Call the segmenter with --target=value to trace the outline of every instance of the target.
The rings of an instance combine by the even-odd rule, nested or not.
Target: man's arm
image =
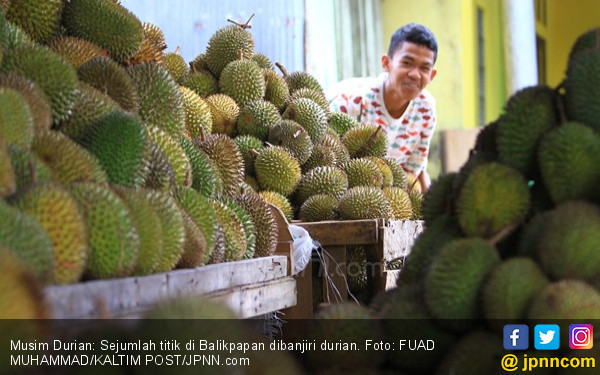
[[[418,111],[421,115],[419,120],[420,124],[419,138],[416,144],[416,147],[407,161],[406,164],[415,171],[420,171],[417,177],[423,193],[428,190],[431,184],[430,178],[426,170],[428,162],[431,141],[436,127],[436,114],[435,99],[430,96],[428,100]]]
[[[424,168],[419,175],[418,178],[419,183],[421,187],[421,191],[424,193],[428,190],[431,185],[431,181],[429,176],[426,170]]]

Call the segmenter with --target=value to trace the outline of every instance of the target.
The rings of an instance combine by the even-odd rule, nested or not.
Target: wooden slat
[[[377,244],[365,246],[367,273],[367,286],[370,299],[386,288],[385,287],[385,261],[382,255],[383,251],[383,242],[379,241]]]
[[[169,279],[168,288],[169,295],[205,294],[224,289],[236,286],[260,283],[287,276],[287,258],[283,256],[272,256],[218,264],[209,265],[191,270],[187,270],[172,272],[167,274]]]
[[[50,308],[52,317],[65,319],[122,317],[139,314],[150,306],[166,298],[188,295],[205,295],[239,286],[265,283],[288,276],[288,258],[283,256],[273,256],[204,266],[195,269],[179,270],[147,276],[93,281],[61,286],[52,286],[45,288],[44,292]]]
[[[307,223],[299,222],[293,223],[306,229],[312,238],[320,243],[324,250],[330,254],[331,258],[325,257],[326,263],[325,268],[330,276],[331,282],[344,297],[340,299],[330,283],[323,279],[323,291],[325,303],[335,303],[346,300],[347,292],[347,286],[345,278],[345,267],[336,267],[336,264],[346,265],[345,245],[363,245],[367,254],[367,277],[369,294],[370,298],[394,286],[400,271],[386,271],[386,261],[404,257],[409,254],[416,239],[424,229],[424,221],[404,221],[375,219],[370,220],[335,221]]]
[[[297,304],[283,311],[284,315],[284,319],[288,320],[295,319],[309,319],[313,317],[313,294],[312,282],[313,284],[312,275],[312,262],[309,262],[304,270],[301,271],[293,277],[296,281],[297,291]]]
[[[468,129],[445,129],[440,132],[440,140],[443,165],[443,172],[446,173],[457,172],[464,164],[468,159],[470,150],[473,148],[478,134],[481,128],[472,128]]]
[[[325,302],[346,302],[348,298],[348,290],[346,276],[346,246],[327,246],[324,250],[323,256],[325,264],[324,266],[327,273],[327,275],[323,275],[323,297]]]
[[[224,303],[232,309],[239,317],[244,318],[254,317],[293,306],[297,304],[296,289],[296,282],[293,277],[285,277],[280,279],[274,280],[267,282],[237,287],[230,290],[212,293],[207,296],[207,298],[219,301]]]
[[[279,208],[274,205],[269,204],[269,206],[273,215],[278,228],[278,241],[277,246],[275,251],[275,255],[282,255],[288,257],[288,275],[292,275],[294,268],[293,245],[294,240],[291,232],[289,228],[289,224],[286,219],[285,216]]]
[[[375,244],[378,240],[378,231],[381,221],[377,219],[369,219],[367,220],[324,221],[318,222],[295,222],[294,224],[301,226],[308,231],[312,239],[316,240],[323,246],[334,245],[354,245]]]

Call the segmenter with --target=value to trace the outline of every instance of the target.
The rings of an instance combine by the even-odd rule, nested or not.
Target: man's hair
[[[392,36],[388,50],[388,55],[391,59],[395,52],[400,49],[403,42],[408,42],[423,46],[424,46],[434,52],[434,63],[437,59],[438,45],[435,35],[426,27],[422,25],[414,23],[410,23],[399,28]]]

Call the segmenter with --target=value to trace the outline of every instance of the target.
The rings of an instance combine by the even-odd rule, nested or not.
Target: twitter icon
[[[548,324],[540,324],[535,326],[534,331],[534,347],[539,350],[555,350],[559,349],[560,343],[560,329],[558,325]]]

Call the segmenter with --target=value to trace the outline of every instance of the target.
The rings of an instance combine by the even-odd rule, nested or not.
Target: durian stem
[[[180,54],[181,48],[180,46],[177,46],[176,50],[173,52],[176,54]]]
[[[563,123],[568,121],[568,118],[564,101],[564,97],[560,92],[561,89],[564,88],[564,81],[562,81],[556,89],[556,99],[559,117],[560,122]]]
[[[202,143],[203,142],[206,140],[206,136],[204,128],[201,126],[200,125],[199,132],[199,137]]]
[[[288,71],[285,68],[280,62],[275,62],[275,64],[279,69],[284,77],[289,75]]]
[[[249,151],[256,157],[257,157],[261,154],[256,150],[253,149]]]
[[[243,54],[243,50],[241,49],[239,49],[237,54],[238,58],[238,60],[243,60],[244,56]]]
[[[513,230],[519,225],[514,223],[508,225],[501,230],[495,235],[488,240],[488,243],[493,246],[495,246],[503,239],[513,231]]]
[[[407,192],[410,194],[412,191],[414,187],[419,180],[419,176],[421,176],[423,172],[422,170],[419,175],[415,179],[410,186]]]
[[[243,28],[245,29],[247,28],[251,28],[251,26],[249,24],[251,20],[254,16],[255,14],[253,13],[247,21]]]
[[[237,22],[230,19],[226,19],[228,20],[226,21],[234,24],[244,29],[248,29],[251,28],[251,24],[250,26],[249,23],[254,16],[255,14],[253,13],[250,17],[245,24],[241,24]]]
[[[595,48],[596,50],[600,50],[600,28],[597,28],[596,31],[596,43]]]
[[[360,155],[369,147],[371,147],[375,137],[378,133],[378,132],[382,130],[382,126],[380,125],[379,125],[375,132],[369,136],[365,143],[361,146],[357,152],[358,155]]]

